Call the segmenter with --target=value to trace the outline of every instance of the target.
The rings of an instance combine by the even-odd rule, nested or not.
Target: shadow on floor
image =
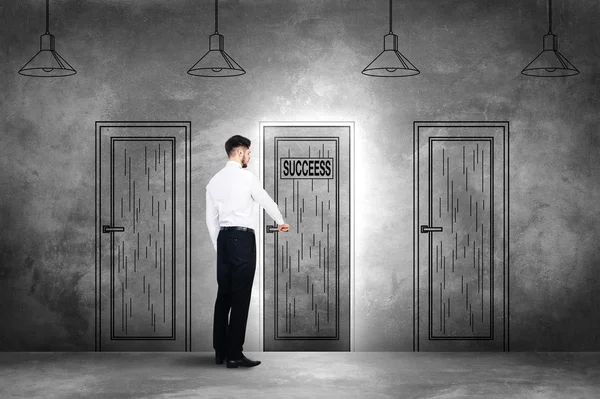
[[[188,367],[225,367],[225,364],[220,364],[222,365],[215,364],[215,356],[214,352],[205,352],[201,353],[187,353],[181,356],[177,356],[172,360],[172,364]]]

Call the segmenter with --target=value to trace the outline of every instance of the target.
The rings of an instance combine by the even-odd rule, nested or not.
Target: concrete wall
[[[0,349],[15,351],[94,350],[94,122],[98,120],[190,120],[193,132],[192,305],[193,351],[212,351],[212,315],[216,291],[216,259],[204,221],[204,185],[226,162],[223,144],[232,134],[244,134],[257,145],[249,169],[258,175],[258,121],[348,120],[356,122],[356,265],[356,351],[412,351],[412,123],[416,120],[506,120],[510,122],[510,350],[600,350],[599,286],[600,120],[600,44],[598,40],[600,4],[593,0],[554,1],[554,32],[559,38],[559,51],[582,72],[578,76],[555,79],[525,77],[519,73],[539,52],[548,26],[545,0],[444,0],[395,1],[393,30],[399,37],[399,50],[422,71],[415,77],[391,79],[366,77],[359,72],[382,50],[383,35],[388,32],[388,2],[369,0],[221,0],[218,31],[225,36],[225,49],[248,73],[242,77],[222,79],[196,78],[185,73],[208,49],[208,36],[214,32],[214,3],[207,1],[109,0],[51,1],[50,32],[56,36],[56,49],[78,72],[67,78],[44,79],[19,76],[16,72],[37,52],[45,24],[44,1],[4,1],[0,6],[0,311]],[[258,350],[258,286],[254,286],[245,350]]]

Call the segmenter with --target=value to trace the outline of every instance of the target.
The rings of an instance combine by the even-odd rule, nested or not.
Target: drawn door
[[[96,122],[96,351],[191,351],[190,322],[190,167],[190,122]]]
[[[414,350],[439,351],[508,351],[508,231],[507,226],[508,202],[508,122],[414,122],[415,154],[415,205],[414,234],[415,238]]]
[[[280,123],[261,123],[260,137],[261,145],[261,178],[265,189],[278,204],[290,231],[283,233],[274,232],[269,227],[277,224],[264,210],[261,215],[261,240],[258,261],[262,257],[263,325],[264,351],[353,351],[351,343],[351,277],[352,272],[351,195],[351,147],[353,123],[324,124]]]

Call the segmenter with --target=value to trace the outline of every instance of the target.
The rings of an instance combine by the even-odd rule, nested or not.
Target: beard
[[[242,168],[247,168],[248,162],[248,160],[244,159],[242,159]]]

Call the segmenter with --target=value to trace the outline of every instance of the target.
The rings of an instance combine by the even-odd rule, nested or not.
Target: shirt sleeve
[[[218,214],[218,210],[213,202],[207,187],[206,192],[206,222],[211,240],[216,252],[217,248],[217,239],[220,227],[219,223]]]
[[[255,175],[251,173],[252,177],[251,188],[251,194],[253,198],[259,205],[263,207],[268,214],[279,224],[284,224],[284,220],[282,215],[277,205],[269,195],[262,187],[259,180]]]

